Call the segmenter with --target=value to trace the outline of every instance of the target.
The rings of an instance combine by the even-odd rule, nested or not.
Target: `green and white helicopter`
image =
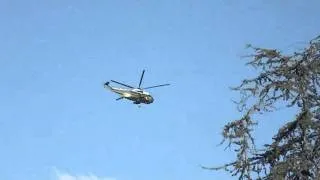
[[[115,100],[127,99],[133,101],[134,104],[139,104],[143,103],[146,104],[150,104],[154,102],[154,99],[149,92],[145,91],[145,89],[149,89],[163,86],[167,86],[171,84],[164,84],[152,86],[147,87],[143,88],[141,86],[145,71],[144,69],[142,72],[142,73],[138,87],[134,87],[117,81],[112,80],[110,81],[121,85],[126,87],[128,88],[122,88],[114,87],[110,86],[110,82],[108,82],[104,83],[104,88],[111,90],[111,91],[120,95],[120,97]],[[131,89],[126,89],[129,88]]]

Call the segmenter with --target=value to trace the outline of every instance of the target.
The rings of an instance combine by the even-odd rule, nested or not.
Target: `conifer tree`
[[[320,179],[320,36],[310,41],[307,47],[300,52],[296,52],[289,55],[285,55],[276,49],[269,49],[247,46],[254,51],[252,55],[248,56],[249,60],[246,64],[259,72],[257,76],[249,79],[245,79],[236,87],[232,89],[238,91],[241,95],[240,101],[236,102],[240,112],[244,114],[242,117],[225,125],[223,132],[223,143],[227,143],[227,147],[232,147],[232,150],[238,155],[234,161],[219,167],[209,168],[204,168],[215,170],[225,170],[229,172],[240,179],[274,179],[278,180],[285,179],[299,180],[316,179]],[[263,113],[276,111],[279,104],[284,105],[288,108],[297,108],[296,117],[286,122],[272,138],[271,143],[258,148],[255,143],[255,139],[253,136],[253,131],[260,123],[254,118],[260,115],[263,119]]]

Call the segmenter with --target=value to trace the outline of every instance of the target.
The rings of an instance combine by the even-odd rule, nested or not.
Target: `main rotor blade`
[[[135,88],[131,86],[123,83],[112,80],[111,79],[112,82],[125,86],[131,88]]]
[[[141,85],[143,78],[145,70],[143,70],[140,80],[138,88],[142,87],[141,86]]]
[[[171,84],[163,84],[161,85],[152,86],[148,87],[142,89],[144,89],[157,88],[155,87],[167,86]]]

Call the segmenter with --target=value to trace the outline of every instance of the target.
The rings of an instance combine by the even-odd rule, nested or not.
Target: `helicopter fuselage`
[[[114,87],[110,86],[109,83],[106,83],[104,86],[105,88],[110,90],[120,95],[120,99],[119,97],[117,100],[125,98],[126,99],[130,100],[134,102],[134,104],[141,104],[139,103],[149,104],[153,103],[154,99],[149,93],[140,89],[135,89],[137,88],[130,89]]]
[[[126,99],[133,101],[134,104],[139,104],[143,103],[146,104],[150,104],[154,102],[154,98],[144,89],[149,89],[158,87],[167,86],[171,84],[165,84],[157,85],[146,87],[141,87],[142,81],[144,76],[145,70],[143,70],[141,75],[139,83],[137,87],[131,86],[127,84],[123,83],[113,80],[110,81],[128,88],[123,88],[113,87],[109,85],[110,82],[106,82],[104,85],[104,87],[110,90],[115,93],[119,94],[121,96],[115,100]]]

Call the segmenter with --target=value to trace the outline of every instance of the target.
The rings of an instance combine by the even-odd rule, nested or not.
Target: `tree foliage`
[[[290,55],[286,55],[275,49],[268,49],[249,46],[254,52],[249,58],[248,65],[258,70],[259,74],[255,77],[251,79],[244,79],[241,84],[232,89],[241,93],[241,99],[237,103],[239,111],[243,113],[243,117],[226,124],[223,131],[223,142],[228,142],[228,147],[232,147],[237,155],[235,161],[222,166],[208,169],[219,170],[225,170],[241,179],[291,179],[295,180],[310,179],[320,179],[320,35],[311,41],[302,52],[296,52]],[[256,146],[253,135],[253,131],[258,122],[254,120],[255,115],[259,115],[277,110],[279,104],[284,104],[289,108],[296,108],[298,111],[295,118],[281,127],[272,139],[271,144],[266,144],[258,150]]]

